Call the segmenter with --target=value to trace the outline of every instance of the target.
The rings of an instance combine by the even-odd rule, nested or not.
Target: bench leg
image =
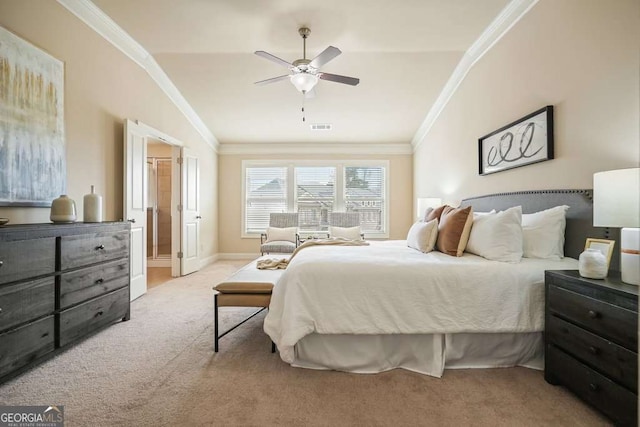
[[[214,352],[218,352],[219,347],[218,324],[218,294],[215,294],[214,297]]]
[[[218,323],[218,304],[217,299],[218,293],[214,297],[214,323],[214,352],[218,352],[218,347],[219,339],[223,337],[251,319],[266,309],[266,307],[263,307],[251,315],[232,327],[221,334],[219,334]]]

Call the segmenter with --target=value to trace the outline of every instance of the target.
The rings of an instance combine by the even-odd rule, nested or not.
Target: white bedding
[[[273,291],[269,311],[265,319],[264,329],[278,347],[282,359],[290,364],[295,361],[295,344],[308,334],[416,334],[494,332],[538,332],[544,329],[544,269],[576,269],[577,261],[569,258],[558,260],[523,259],[515,264],[492,261],[466,253],[460,259],[437,252],[425,254],[407,247],[405,241],[374,242],[369,246],[339,247],[310,247],[300,252],[289,265]]]

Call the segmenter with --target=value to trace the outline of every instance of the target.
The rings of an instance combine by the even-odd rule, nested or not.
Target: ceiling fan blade
[[[346,76],[338,75],[327,73],[319,73],[318,75],[320,79],[341,83],[350,85],[354,86],[358,85],[360,81],[359,78],[355,78]]]
[[[322,52],[313,59],[309,64],[312,67],[319,69],[323,65],[327,63],[337,56],[342,53],[337,47],[329,46]]]
[[[254,51],[255,54],[271,61],[288,68],[292,68],[294,65],[282,59],[275,56],[264,51]]]
[[[290,75],[284,75],[280,76],[264,80],[256,82],[254,82],[254,84],[259,85],[263,85],[271,83],[274,83],[279,81],[284,80],[290,77]]]

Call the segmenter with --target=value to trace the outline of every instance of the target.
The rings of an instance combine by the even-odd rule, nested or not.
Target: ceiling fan
[[[289,79],[296,88],[306,96],[313,94],[313,89],[320,79],[354,86],[359,83],[359,79],[345,76],[327,73],[319,71],[320,67],[327,63],[337,56],[342,53],[338,48],[331,46],[327,48],[312,60],[306,59],[306,40],[310,33],[310,28],[302,27],[298,31],[303,40],[303,58],[294,61],[290,63],[282,59],[263,51],[256,51],[255,54],[276,63],[286,67],[290,70],[290,74],[280,76],[256,82],[257,85],[262,85],[277,82],[282,80]]]

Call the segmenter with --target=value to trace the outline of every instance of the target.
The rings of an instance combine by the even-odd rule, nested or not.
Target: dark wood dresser
[[[548,383],[565,386],[578,396],[613,420],[618,425],[637,426],[638,350],[638,287],[621,282],[619,273],[612,272],[604,281],[582,278],[576,270],[546,271],[545,278],[546,303],[545,312],[545,378]]]
[[[130,273],[129,268],[130,224],[126,222],[103,223],[41,224],[10,225],[0,228],[0,383],[24,371],[28,368],[119,319],[128,320],[130,307],[129,298]]]

